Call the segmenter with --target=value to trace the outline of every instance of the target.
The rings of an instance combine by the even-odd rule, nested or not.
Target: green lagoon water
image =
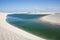
[[[40,37],[44,38],[48,40],[60,40],[60,28],[57,27],[57,26],[45,23],[44,23],[40,21],[38,21],[38,18],[40,18],[49,14],[38,14],[40,15],[36,14],[38,15],[30,14],[9,14],[7,17],[6,21],[12,25],[14,25],[14,26],[26,31]]]

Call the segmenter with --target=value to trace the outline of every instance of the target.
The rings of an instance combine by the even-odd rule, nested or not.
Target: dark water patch
[[[49,14],[36,14],[38,15],[34,14],[11,14],[13,15],[8,15],[8,16],[19,17],[17,18],[28,19],[32,19],[42,17],[47,15]]]

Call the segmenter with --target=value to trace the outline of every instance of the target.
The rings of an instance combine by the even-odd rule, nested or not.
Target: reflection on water
[[[59,40],[60,38],[60,28],[58,28],[53,25],[41,22],[42,21],[38,21],[38,18],[40,18],[47,15],[47,14],[34,15],[30,14],[31,15],[27,14],[10,14],[9,16],[8,14],[6,21],[12,25],[13,25],[19,28],[29,32],[37,36],[45,38],[52,40]]]

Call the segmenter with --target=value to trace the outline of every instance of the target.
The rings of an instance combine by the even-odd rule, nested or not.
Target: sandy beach
[[[7,14],[10,14],[8,13],[0,13],[0,40],[45,40],[45,39],[38,37],[27,32],[25,32],[25,31],[15,27],[11,25],[6,22],[6,18]]]

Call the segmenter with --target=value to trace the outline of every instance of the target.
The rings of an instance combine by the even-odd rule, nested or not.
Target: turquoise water
[[[33,34],[40,37],[51,40],[60,40],[60,28],[57,27],[57,26],[45,23],[44,23],[40,21],[38,21],[38,18],[40,18],[49,14],[38,14],[40,15],[36,14],[38,15],[30,14],[10,14],[9,16],[8,14],[6,21],[12,25],[14,25],[14,26],[24,30]]]

